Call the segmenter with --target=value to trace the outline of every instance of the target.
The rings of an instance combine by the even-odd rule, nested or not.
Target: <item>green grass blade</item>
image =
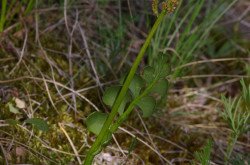
[[[7,4],[7,0],[2,0],[1,8],[1,12],[0,25],[0,32],[2,32],[3,31],[6,18],[6,12]]]

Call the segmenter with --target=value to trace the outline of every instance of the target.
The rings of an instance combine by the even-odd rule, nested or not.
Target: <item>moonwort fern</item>
[[[97,135],[97,137],[94,143],[89,150],[85,159],[84,164],[88,165],[92,164],[94,157],[108,144],[111,139],[112,135],[118,128],[128,117],[134,108],[138,108],[142,111],[143,117],[148,117],[153,114],[156,103],[156,101],[152,95],[159,95],[159,97],[163,97],[167,92],[168,86],[168,82],[166,78],[167,75],[170,74],[170,68],[167,59],[166,55],[162,54],[159,57],[152,66],[149,66],[145,68],[142,74],[136,74],[139,65],[149,45],[151,40],[159,25],[162,21],[164,17],[167,12],[172,12],[178,4],[178,0],[169,0],[162,5],[162,10],[153,26],[144,43],[128,74],[124,80],[121,80],[121,85],[108,88],[105,92],[103,98],[104,103],[111,107],[111,111],[108,115],[104,113],[99,112],[95,112],[90,115],[87,119],[87,126],[89,130]],[[153,2],[156,7],[152,10],[158,11],[158,1],[154,0]],[[119,114],[119,116],[116,121],[113,119]]]

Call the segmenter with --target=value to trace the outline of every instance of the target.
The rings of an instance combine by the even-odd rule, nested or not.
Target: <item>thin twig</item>
[[[81,161],[78,151],[76,149],[74,144],[66,131],[63,127],[63,125],[64,124],[60,123],[58,124],[60,128],[63,132],[67,138],[75,154],[79,164],[81,164],[82,161]]]

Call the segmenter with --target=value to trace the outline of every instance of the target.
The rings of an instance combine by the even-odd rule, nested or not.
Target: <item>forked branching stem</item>
[[[123,86],[122,86],[121,90],[118,95],[117,99],[115,101],[111,111],[100,132],[95,141],[89,150],[86,156],[84,163],[84,165],[91,165],[94,158],[97,153],[98,155],[99,151],[101,151],[103,143],[107,140],[106,139],[107,136],[110,132],[110,127],[114,121],[114,119],[118,113],[118,110],[122,102],[125,97],[128,90],[131,82],[143,57],[150,43],[152,38],[161,22],[162,22],[164,17],[168,10],[164,9],[163,9],[154,24],[146,39],[146,40],[141,49],[132,66]],[[127,111],[123,112],[126,113],[126,112]],[[113,128],[115,130],[114,126]]]

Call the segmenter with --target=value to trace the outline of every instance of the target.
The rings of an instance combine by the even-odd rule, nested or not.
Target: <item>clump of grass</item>
[[[236,0],[232,1],[226,1],[216,2],[210,5],[207,4],[205,0],[191,0],[187,3],[184,1],[180,1],[180,4],[177,8],[174,13],[165,17],[164,24],[161,24],[157,30],[156,34],[152,40],[150,47],[148,59],[150,64],[153,62],[160,50],[161,51],[167,53],[171,58],[171,64],[176,67],[176,69],[173,74],[173,77],[178,77],[183,75],[187,73],[188,69],[178,68],[178,67],[198,58],[197,54],[208,42],[208,37],[210,33],[214,26],[224,14],[226,12],[236,3]],[[204,17],[202,13],[206,13]]]
[[[250,117],[250,108],[249,104],[250,96],[250,85],[246,86],[245,82],[241,79],[242,91],[242,96],[237,97],[233,99],[231,98],[227,98],[224,96],[222,96],[222,99],[225,109],[222,115],[224,119],[228,124],[232,132],[229,137],[229,139],[226,153],[225,158],[226,163],[228,163],[231,158],[232,153],[235,145],[240,135],[245,132],[248,128],[248,124]]]
[[[209,165],[210,163],[212,148],[213,144],[211,140],[208,140],[208,141],[201,151],[197,152],[195,152],[195,158],[203,165]]]
[[[12,0],[8,1],[6,0],[2,0],[1,7],[0,6],[1,11],[0,22],[0,32],[3,32],[4,28],[10,24],[14,19],[14,17],[15,15],[20,13],[20,12],[26,15],[33,9],[35,2],[35,0],[20,0],[22,1]],[[22,7],[25,6],[26,6],[24,10],[25,11],[22,11]]]

